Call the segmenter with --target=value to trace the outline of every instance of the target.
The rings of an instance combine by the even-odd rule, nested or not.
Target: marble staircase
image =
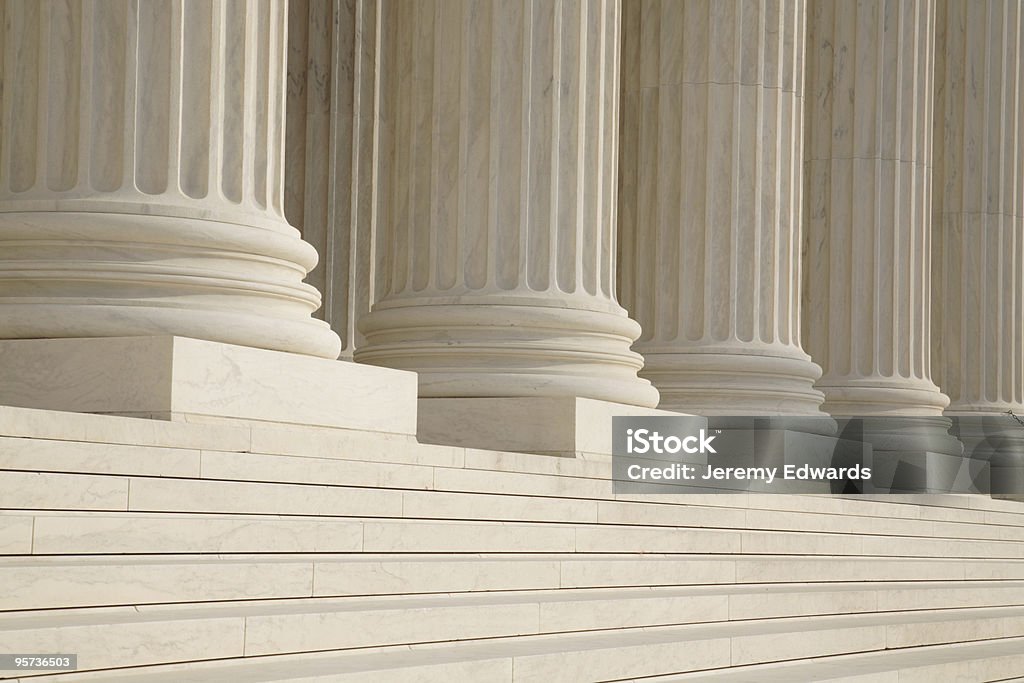
[[[977,496],[912,496],[869,499],[799,495],[628,495],[612,493],[609,459],[591,455],[567,458],[418,444],[411,437],[251,422],[187,423],[0,407],[0,641],[5,651],[78,653],[80,671],[22,676],[24,681],[577,681],[1008,680],[1024,674],[1024,505]]]

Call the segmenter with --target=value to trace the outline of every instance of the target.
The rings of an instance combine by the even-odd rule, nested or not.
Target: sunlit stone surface
[[[937,381],[952,401],[947,411],[958,414],[1024,412],[1024,192],[1024,16],[1018,3],[954,1],[939,3],[936,76],[935,175],[932,223],[935,233],[934,282],[933,367]]]
[[[1024,514],[1024,481],[1021,458],[963,458],[944,411],[962,413],[955,436],[984,456],[1024,433],[1022,403],[1022,2],[1009,0],[0,0],[0,678],[155,683],[298,680],[494,682],[632,680],[800,681],[1019,680],[1024,673]],[[992,494],[852,495],[821,495],[833,482],[800,480],[797,495],[681,493],[662,477],[654,495],[628,492],[614,483],[612,423],[668,416],[701,430],[696,463],[728,469],[725,432],[746,412],[763,442],[754,471],[772,456],[868,455],[881,486],[914,480],[937,492],[990,475]],[[6,653],[78,653],[77,673],[4,669]],[[862,424],[871,448],[824,412],[889,414]],[[628,465],[664,466],[645,452]]]
[[[91,337],[170,334],[331,358],[338,357],[339,340],[325,323],[310,318],[321,302],[318,292],[301,280],[317,261],[317,254],[284,219],[282,205],[284,138],[285,4],[283,0],[211,2],[34,2],[11,0],[0,4],[3,20],[0,60],[4,96],[0,119],[0,338]]]
[[[815,415],[824,397],[811,385],[822,373],[800,346],[800,258],[805,2],[801,0],[766,0],[755,2],[625,0],[620,195],[620,286],[623,301],[644,328],[635,348],[645,356],[644,373],[660,391],[662,408],[697,413],[735,415]]]
[[[577,396],[651,407],[658,402],[657,390],[636,375],[643,360],[628,347],[641,331],[615,300],[615,213],[620,7],[617,2],[436,1],[387,3],[382,28],[389,87],[380,108],[387,138],[380,192],[385,196],[381,219],[387,225],[386,283],[379,300],[360,325],[367,343],[354,354],[357,361],[417,371],[423,397]]]
[[[931,379],[930,316],[931,294],[931,134],[935,24],[935,0],[908,0],[904,2],[817,0],[809,4],[807,82],[805,279],[803,284],[805,348],[825,371],[816,386],[826,394],[825,411],[841,415],[939,415],[949,402]]]
[[[380,167],[378,106],[380,86],[379,54],[380,2],[376,0],[289,0],[288,68],[284,208],[287,219],[322,256],[307,281],[323,293],[323,305],[315,315],[329,322],[342,340],[341,357],[349,360],[362,337],[357,327],[359,318],[369,311],[382,269],[377,267],[379,198],[375,190]]]

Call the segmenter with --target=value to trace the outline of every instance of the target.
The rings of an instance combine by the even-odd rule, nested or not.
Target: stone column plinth
[[[930,181],[933,80],[934,0],[882,1],[812,0],[809,5],[806,168],[807,188],[804,302],[804,346],[825,371],[816,386],[826,394],[825,410],[835,415],[940,416],[948,400],[930,378]]]
[[[363,341],[357,329],[358,319],[369,310],[374,297],[376,266],[378,143],[378,33],[380,26],[380,2],[376,0],[289,0],[289,42],[284,207],[287,219],[322,256],[307,281],[323,293],[323,305],[316,315],[326,320],[342,339],[341,358],[351,360],[355,346]]]
[[[284,139],[285,1],[49,2],[6,0],[0,4],[3,31],[0,52],[3,95],[0,113],[0,337],[7,339],[174,335],[330,358],[338,356],[339,340],[326,324],[309,316],[321,304],[318,292],[301,281],[317,260],[317,254],[284,219],[282,185]]]
[[[932,207],[934,297],[932,346],[934,378],[951,400],[945,414],[958,417],[958,434],[984,485],[990,460],[993,474],[990,487],[996,495],[1024,495],[1017,477],[1003,476],[1024,464],[1024,427],[1008,413],[1024,416],[1024,152],[1024,66],[1024,8],[1020,2],[949,0],[938,4],[934,143],[935,177]]]
[[[801,0],[734,1],[730,0],[626,0],[622,79],[620,291],[623,302],[644,328],[636,347],[645,357],[644,373],[661,392],[662,408],[716,415],[820,415],[821,393],[811,387],[821,370],[801,348],[799,327],[800,235],[805,3]]]
[[[641,331],[614,299],[617,96],[621,13],[619,2],[558,0],[548,2],[425,0],[384,3],[383,34],[386,86],[381,106],[383,221],[386,226],[388,271],[382,296],[360,325],[367,343],[355,353],[357,361],[419,372],[421,397],[495,397],[574,396],[645,406],[657,404],[657,391],[636,375],[643,361],[629,346]]]

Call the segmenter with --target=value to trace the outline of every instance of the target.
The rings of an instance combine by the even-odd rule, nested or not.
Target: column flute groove
[[[935,10],[934,0],[844,2],[840,0],[811,0],[809,22],[806,176],[808,180],[804,288],[805,346],[825,372],[817,385],[827,396],[823,408],[834,415],[940,415],[948,400],[930,378],[930,208],[932,81]]]
[[[950,1],[940,4],[936,72],[938,80],[934,137],[936,178],[932,217],[934,232],[934,278],[939,294],[935,301],[933,346],[935,378],[952,400],[947,412],[952,415],[999,415],[1007,412],[1024,413],[1024,321],[1022,317],[1024,270],[1024,153],[1021,148],[1024,125],[1021,60],[1024,56],[1024,10],[1020,2]]]
[[[360,317],[369,311],[378,287],[378,201],[375,190],[380,172],[379,137],[383,123],[379,118],[379,34],[381,22],[381,3],[376,0],[290,0],[289,5],[287,112],[284,200],[285,214],[322,256],[319,264],[310,274],[308,281],[324,293],[324,304],[317,315],[329,323],[342,340],[341,358],[351,360],[355,348],[364,342],[357,327]]]
[[[317,290],[301,281],[316,262],[316,253],[285,220],[278,199],[283,179],[279,159],[284,140],[278,85],[282,70],[284,17],[282,0],[142,3],[118,1],[69,3],[3,0],[0,5],[3,21],[2,64],[4,100],[0,140],[0,338],[31,338],[175,335],[325,357],[337,357],[339,341],[326,325],[309,317],[321,302]],[[229,190],[217,180],[232,177],[242,180]],[[218,147],[208,130],[225,130]],[[202,175],[193,171],[217,166],[221,173]],[[44,33],[62,49],[45,49]],[[50,92],[75,92],[75,97],[49,97]],[[266,60],[262,75],[256,65],[257,54]],[[263,129],[266,136],[232,134]],[[223,100],[216,99],[222,85],[229,91]],[[211,123],[202,120],[208,101]],[[232,102],[232,91],[247,94]]]
[[[367,343],[354,354],[357,361],[418,371],[422,397],[580,396],[646,406],[657,403],[657,392],[636,374],[643,360],[628,348],[640,330],[614,299],[614,219],[616,88],[620,11],[618,2],[563,0],[549,2],[428,0],[412,3],[390,3],[385,17],[387,86],[381,116],[388,121],[387,161],[393,170],[382,190],[389,265],[382,295],[360,325]]]
[[[619,247],[621,297],[644,330],[635,347],[645,357],[644,375],[660,390],[663,408],[720,415],[820,415],[821,393],[811,387],[821,372],[800,346],[798,267],[801,204],[802,88],[805,12],[804,0],[719,1],[625,0],[621,128],[622,168],[619,189],[621,237]]]

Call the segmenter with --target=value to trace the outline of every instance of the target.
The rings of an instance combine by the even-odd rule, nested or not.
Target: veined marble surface
[[[0,56],[4,95],[0,126],[0,338],[96,337],[147,334],[173,334],[333,358],[338,356],[339,340],[327,325],[310,317],[320,304],[319,292],[301,280],[317,262],[316,250],[302,241],[283,216],[285,32],[284,0],[209,2],[44,2],[8,0],[1,5],[3,47]]]
[[[416,377],[412,373],[187,338],[165,336],[34,340],[0,340],[0,405],[55,410],[112,414],[190,422],[247,420],[343,428],[412,436],[416,433]]]
[[[932,115],[935,14],[935,0],[845,2],[841,0],[812,0],[809,5],[805,171],[807,180],[804,257],[803,306],[805,347],[825,371],[816,385],[826,394],[825,410],[838,415],[902,414],[937,415],[949,402],[931,379],[930,357],[931,255],[930,205],[931,169],[931,128],[926,124]]]
[[[933,367],[936,380],[952,401],[947,412],[1003,414],[1008,410],[1024,415],[1024,107],[1024,9],[1019,2],[952,0],[939,3],[937,17],[936,76],[934,145],[935,169],[932,227],[935,237],[933,248]]]
[[[316,315],[329,322],[342,341],[341,357],[351,361],[354,348],[364,342],[356,324],[372,305],[382,272],[378,269],[380,197],[376,191],[381,171],[380,130],[384,123],[379,117],[381,3],[377,0],[290,0],[284,205],[288,221],[299,228],[303,236],[322,256],[307,281],[323,293],[323,305]]]
[[[821,373],[800,345],[800,218],[802,185],[803,75],[806,4],[801,0],[763,0],[755,2],[625,0],[621,140],[619,278],[622,300],[644,328],[635,348],[645,356],[644,373],[662,393],[661,408],[707,414],[818,414],[823,395],[811,386]]]
[[[643,360],[628,348],[641,331],[615,300],[614,226],[617,165],[616,140],[620,5],[609,0],[526,3],[516,0],[477,3],[464,0],[425,0],[407,3],[386,3],[383,20],[385,90],[381,102],[383,164],[381,220],[386,227],[386,274],[379,300],[360,325],[367,343],[354,354],[358,361],[418,371],[424,397],[525,396],[579,396],[649,407],[658,402],[656,389],[635,375]]]

